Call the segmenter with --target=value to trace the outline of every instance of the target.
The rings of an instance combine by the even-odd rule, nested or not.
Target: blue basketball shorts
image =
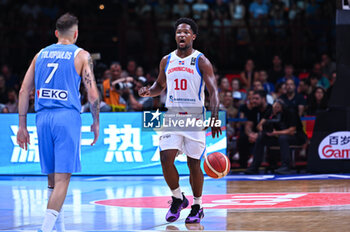
[[[80,152],[81,128],[82,123],[80,113],[75,110],[64,109],[58,108],[60,109],[46,109],[38,112],[36,116],[36,121],[41,169],[42,173],[48,174],[53,173],[73,173],[81,171]]]

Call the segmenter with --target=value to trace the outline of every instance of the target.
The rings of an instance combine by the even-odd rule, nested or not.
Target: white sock
[[[63,232],[65,231],[64,218],[64,213],[63,206],[60,211],[56,221],[55,226],[57,232]],[[53,189],[54,188],[48,188],[47,195],[48,199],[49,199],[52,193]]]
[[[183,200],[183,197],[180,187],[176,188],[178,189],[171,190],[172,193],[174,197],[179,199]]]
[[[193,205],[197,204],[201,206],[199,207],[202,208],[202,197],[194,197],[193,200]]]
[[[60,211],[56,221],[55,226],[57,232],[64,232],[65,230],[64,217],[64,213],[63,206]]]
[[[56,221],[59,214],[60,213],[52,209],[47,209],[45,215],[43,223],[41,228],[42,232],[50,232],[52,231]]]

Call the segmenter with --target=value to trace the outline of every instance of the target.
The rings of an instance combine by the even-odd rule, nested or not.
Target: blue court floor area
[[[190,213],[190,208],[184,209],[181,214],[180,219],[174,223],[167,223],[165,219],[167,208],[152,208],[151,204],[148,208],[138,207],[123,207],[100,205],[93,203],[98,200],[128,198],[163,196],[169,196],[166,201],[170,200],[170,192],[162,176],[133,177],[129,176],[72,176],[64,207],[65,215],[65,226],[68,231],[128,231],[149,230],[153,231],[174,230],[206,230],[223,231],[230,230],[229,209],[205,209],[205,217],[200,224],[188,225],[184,223],[186,216]],[[0,230],[13,231],[35,231],[40,228],[47,203],[47,181],[46,176],[0,176]],[[246,180],[268,182],[272,180],[307,180],[326,179],[330,180],[337,179],[350,179],[350,175],[346,174],[342,175],[328,174],[330,175],[305,175],[287,176],[259,175],[255,176],[233,175],[220,179],[205,178],[203,194],[221,194],[232,193],[227,184],[234,186],[241,184],[245,185]],[[188,176],[183,176],[179,179],[182,190],[188,196],[192,195]]]
[[[165,230],[171,228],[183,230],[187,230],[184,221],[186,217],[189,213],[190,209],[183,210],[181,218],[175,223],[170,224],[165,221],[165,216],[167,209],[117,207],[97,205],[91,202],[98,200],[105,199],[126,198],[148,196],[170,196],[170,192],[162,176],[150,177],[132,177],[112,176],[106,177],[72,176],[64,207],[65,215],[65,225],[67,230],[90,231],[115,231],[154,230]],[[47,202],[47,184],[45,176],[0,176],[0,187],[1,191],[0,198],[0,230],[29,230],[33,231],[39,229],[42,222]],[[205,223],[206,230],[226,230],[226,210],[205,211],[207,219]],[[226,192],[225,186],[226,180],[216,180],[214,185],[205,189],[206,193]],[[191,195],[191,191],[188,177],[181,177],[182,190],[187,194]],[[200,227],[203,225],[196,225]]]

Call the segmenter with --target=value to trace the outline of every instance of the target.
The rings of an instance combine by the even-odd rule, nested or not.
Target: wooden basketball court
[[[223,231],[303,231],[307,232],[334,231],[350,231],[350,175],[312,175],[281,176],[265,175],[254,176],[232,175],[218,180],[206,177],[205,181],[203,202],[205,216],[200,224],[184,224],[185,219],[190,212],[189,208],[183,210],[178,221],[171,223],[165,222],[165,215],[169,207],[170,193],[162,176],[150,177],[85,177],[73,176],[64,207],[65,223],[67,231],[77,230],[82,231],[134,231],[147,230],[156,231],[173,230],[186,231],[190,230]],[[46,189],[46,178],[42,176],[34,177],[22,177],[0,176],[1,191],[0,198],[0,230],[13,231],[23,230],[28,231],[35,231],[40,228],[47,202]],[[182,189],[192,202],[188,176],[183,176],[180,181]]]

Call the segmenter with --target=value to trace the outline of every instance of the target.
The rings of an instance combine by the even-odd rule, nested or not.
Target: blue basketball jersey
[[[37,112],[45,109],[61,108],[74,109],[80,112],[81,108],[80,95],[79,91],[81,79],[75,68],[74,61],[75,57],[81,49],[73,44],[68,45],[58,44],[53,44],[41,50],[37,58],[35,66],[35,87],[36,91],[35,98],[35,109]]]

